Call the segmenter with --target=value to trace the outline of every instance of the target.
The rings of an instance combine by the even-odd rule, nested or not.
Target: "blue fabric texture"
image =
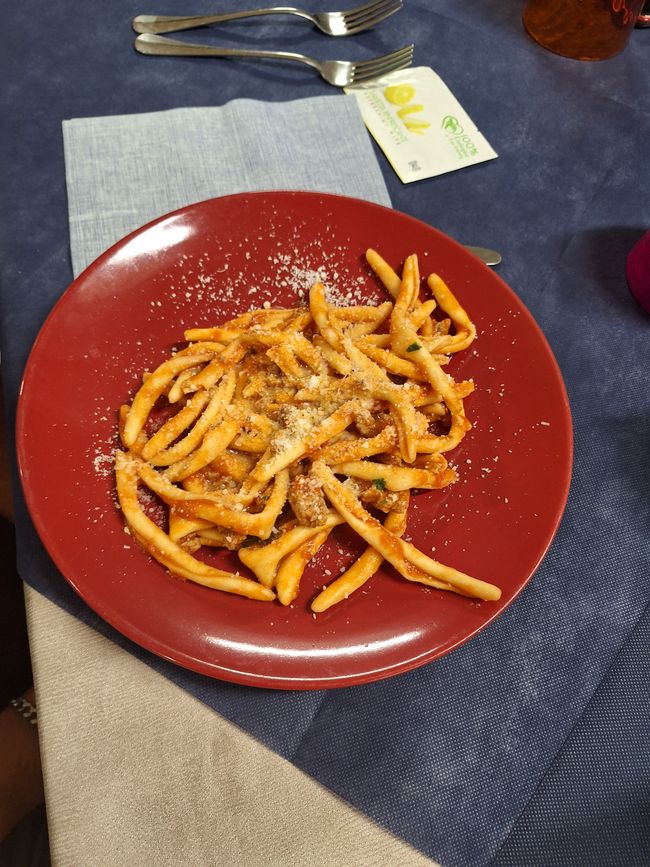
[[[646,609],[639,622],[595,693],[580,721],[570,735],[493,862],[494,867],[519,867],[524,864],[546,865],[561,864],[565,867],[605,864],[641,867],[650,863],[650,736],[648,730],[650,715],[650,698],[648,687],[650,680],[650,610]]]
[[[214,682],[151,657],[106,626],[71,591],[40,545],[16,489],[21,575],[34,587],[138,656],[446,867],[490,864],[575,864],[589,836],[584,864],[647,863],[647,797],[648,735],[637,712],[647,697],[647,680],[634,675],[649,654],[646,620],[650,542],[650,319],[632,299],[624,282],[625,256],[650,225],[650,188],[644,157],[650,135],[649,31],[636,31],[624,53],[598,65],[567,60],[541,50],[521,28],[521,0],[412,0],[385,24],[352,40],[330,41],[299,21],[267,19],[225,26],[204,36],[223,45],[295,47],[320,57],[367,57],[415,41],[415,65],[430,65],[439,73],[499,154],[498,160],[404,187],[373,142],[368,149],[376,155],[392,205],[464,241],[497,248],[505,257],[499,273],[515,289],[545,332],[563,372],[573,411],[575,442],[574,478],[568,506],[555,542],[530,585],[504,614],[479,636],[439,661],[388,681],[330,692],[276,693]],[[7,403],[13,412],[25,361],[41,323],[71,279],[62,121],[226,104],[239,99],[286,103],[311,97],[345,100],[307,68],[246,62],[141,57],[133,52],[130,19],[143,8],[124,0],[80,21],[71,0],[55,0],[47,6],[28,0],[5,14],[0,101],[5,125],[0,143],[1,367]],[[154,10],[163,14],[179,10],[167,0]],[[593,748],[599,740],[608,744],[609,755]],[[186,13],[203,11],[198,2],[190,2]]]

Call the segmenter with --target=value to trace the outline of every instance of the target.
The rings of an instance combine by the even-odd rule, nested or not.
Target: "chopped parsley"
[[[416,342],[411,343],[407,348],[407,352],[413,352],[418,350],[421,349],[421,345]]]
[[[378,478],[373,480],[373,483],[375,487],[379,490],[383,491],[385,490],[385,486],[386,484],[384,478]]]

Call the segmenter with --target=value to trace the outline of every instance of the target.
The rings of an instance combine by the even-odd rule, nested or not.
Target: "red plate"
[[[511,602],[535,572],[558,526],[569,489],[572,449],[570,412],[562,379],[548,344],[527,310],[502,280],[454,241],[429,226],[396,211],[355,199],[302,192],[270,192],[231,196],[203,202],[165,216],[127,237],[101,256],[68,289],[49,316],[35,344],[26,368],[18,414],[18,456],[25,496],[39,534],[60,571],[93,610],[134,642],[177,664],[223,680],[265,687],[299,689],[347,686],[391,676],[436,659],[480,631]],[[349,532],[339,531],[303,577],[300,594],[292,607],[249,601],[178,580],[153,561],[125,534],[115,498],[110,454],[116,444],[116,409],[132,397],[142,372],[166,359],[186,327],[213,325],[267,301],[285,306],[297,304],[318,271],[327,284],[355,301],[385,297],[363,259],[370,245],[397,267],[410,252],[418,253],[422,273],[438,272],[465,305],[478,328],[478,341],[447,368],[457,378],[474,378],[478,389],[465,403],[474,427],[451,457],[461,481],[445,490],[418,495],[412,502],[408,534],[416,545],[448,564],[503,588],[499,603],[478,602],[406,582],[387,566],[347,601],[314,618],[308,605],[319,587],[338,573],[363,547]]]

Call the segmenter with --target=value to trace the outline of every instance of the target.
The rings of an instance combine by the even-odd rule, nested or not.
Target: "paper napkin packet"
[[[346,92],[355,96],[365,124],[404,184],[432,177],[495,158],[497,154],[492,148],[440,77],[430,67],[416,67],[398,71],[361,85],[346,88]]]

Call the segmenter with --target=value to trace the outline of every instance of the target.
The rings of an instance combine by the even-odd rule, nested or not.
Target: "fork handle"
[[[276,6],[278,7],[263,8],[226,13],[207,16],[191,16],[183,17],[148,15],[140,15],[134,18],[132,22],[133,29],[140,34],[150,33],[154,34],[178,31],[234,20],[258,16],[276,14],[292,14],[311,20],[310,14],[294,7],[288,6]]]
[[[191,56],[243,57],[286,60],[299,62],[318,69],[317,63],[304,55],[291,52],[250,49],[233,49],[182,41],[147,33],[139,35],[135,40],[134,46],[138,52],[148,55]]]

